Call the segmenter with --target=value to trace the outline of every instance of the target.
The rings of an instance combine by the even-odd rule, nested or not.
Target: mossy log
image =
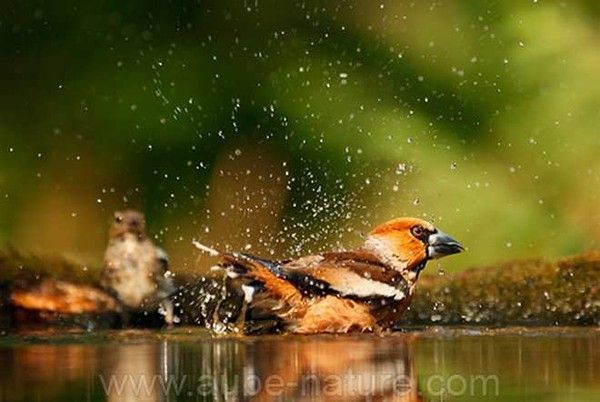
[[[417,325],[596,325],[600,324],[600,253],[591,253],[557,261],[531,260],[481,268],[473,268],[453,275],[435,276],[422,276],[410,308],[398,324],[398,328]],[[26,325],[74,325],[89,328],[104,328],[117,326],[120,307],[116,301],[98,286],[99,269],[87,268],[58,256],[39,256],[22,254],[12,249],[0,251],[0,327],[8,329]],[[240,308],[239,297],[233,290],[224,288],[224,280],[219,277],[210,278],[178,274],[177,278],[179,289],[175,297],[179,315],[184,325],[204,325],[215,314],[233,319]],[[156,318],[144,315],[136,322],[140,326],[156,326]]]
[[[461,324],[502,325],[600,325],[600,253],[590,253],[583,255],[559,260],[554,262],[541,260],[519,261],[482,268],[473,268],[453,275],[433,277],[423,277],[418,286],[409,311],[405,315],[400,324],[441,325]]]

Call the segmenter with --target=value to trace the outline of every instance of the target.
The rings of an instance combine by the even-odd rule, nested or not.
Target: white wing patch
[[[253,299],[255,290],[256,290],[254,287],[246,285],[242,285],[241,288],[244,294],[244,299],[246,303],[251,303]]]
[[[352,271],[346,270],[338,270],[333,281],[326,280],[330,283],[331,288],[337,291],[343,296],[356,296],[361,298],[376,297],[394,298],[394,300],[401,300],[406,297],[405,293],[398,289],[385,283],[366,278]]]

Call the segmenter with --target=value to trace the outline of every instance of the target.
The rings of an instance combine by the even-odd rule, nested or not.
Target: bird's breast
[[[156,305],[158,287],[157,280],[158,262],[155,249],[151,243],[127,237],[119,241],[112,242],[108,247],[105,258],[105,264],[108,271],[104,280],[105,284],[116,293],[120,301],[131,308],[143,308],[147,305]]]

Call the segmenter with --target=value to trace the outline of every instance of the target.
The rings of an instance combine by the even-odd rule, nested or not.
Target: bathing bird
[[[244,253],[221,251],[194,241],[194,245],[199,249],[221,259],[217,267],[226,271],[228,276],[237,279],[245,300],[245,319],[247,323],[265,320],[276,320],[278,330],[295,333],[334,333],[382,331],[392,328],[409,305],[420,273],[429,260],[461,252],[465,248],[458,242],[425,220],[404,217],[391,220],[374,228],[366,237],[362,245],[352,250],[327,252],[284,261],[275,261],[257,257]]]
[[[168,256],[161,248],[157,247],[147,235],[145,218],[142,213],[134,210],[128,210],[115,213],[109,230],[109,240],[104,259],[104,264],[101,279],[101,285],[118,299],[123,306],[125,324],[127,324],[129,313],[146,313],[155,312],[160,309],[164,315],[164,320],[167,325],[172,325],[175,321],[173,302],[170,298],[175,290],[171,273],[168,269]]]

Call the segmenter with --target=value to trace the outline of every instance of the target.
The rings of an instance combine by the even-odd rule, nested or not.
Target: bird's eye
[[[415,237],[420,238],[424,235],[424,229],[420,226],[414,226],[411,230],[412,233]]]
[[[114,221],[117,223],[121,223],[123,220],[124,219],[120,216],[116,216]]]

